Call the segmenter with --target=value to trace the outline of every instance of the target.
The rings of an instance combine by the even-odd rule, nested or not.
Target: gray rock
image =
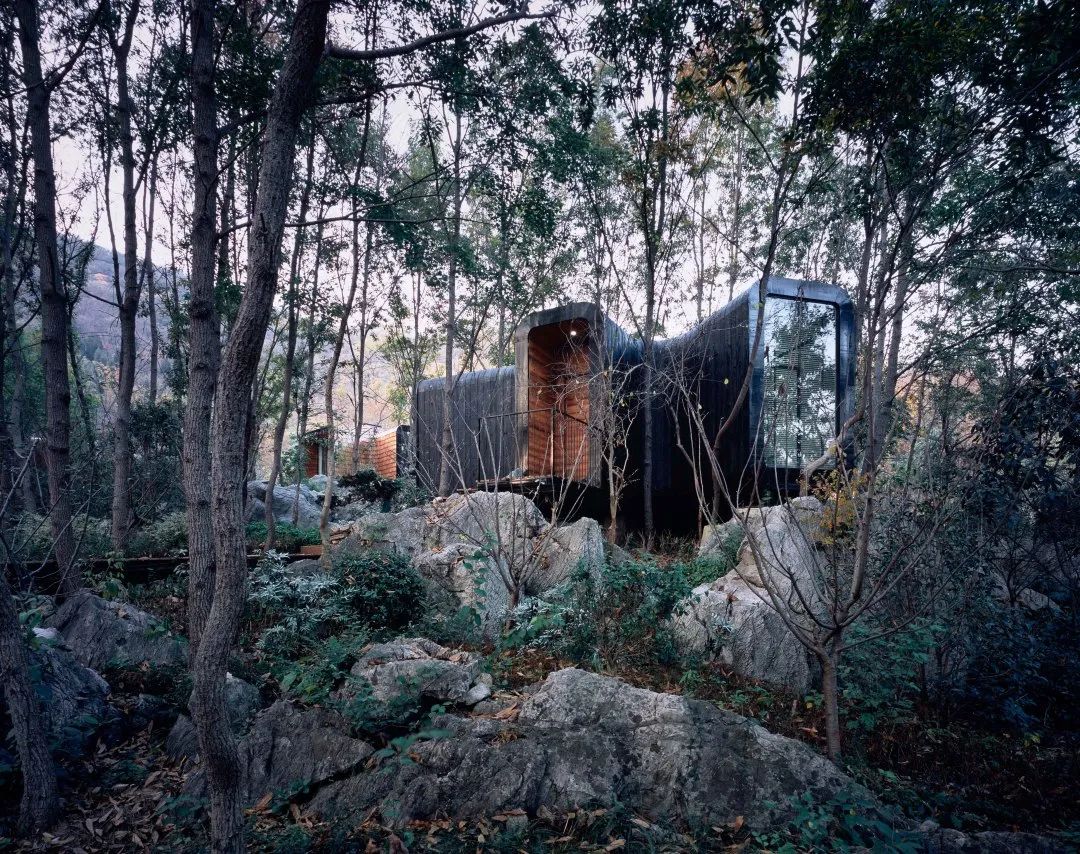
[[[479,631],[486,640],[498,637],[504,622],[511,611],[511,592],[506,583],[507,577],[492,556],[482,548],[469,543],[455,543],[434,551],[423,552],[413,559],[413,564],[427,583],[430,610],[453,614],[463,608],[473,611],[479,617]]]
[[[67,600],[47,621],[48,626],[56,629],[65,644],[79,661],[88,667],[99,670],[111,665],[128,666],[146,663],[156,667],[181,666],[187,662],[187,641],[169,632],[157,618],[126,603],[106,600],[84,589]]]
[[[519,494],[478,492],[435,500],[427,508],[415,507],[395,513],[368,513],[351,524],[348,537],[336,548],[341,551],[369,548],[389,548],[408,557],[428,583],[429,607],[448,616],[465,607],[479,614],[483,638],[496,637],[510,613],[512,601],[563,589],[581,564],[599,580],[604,560],[604,540],[596,520],[584,518],[570,525],[552,528],[531,500]]]
[[[260,695],[258,689],[250,683],[226,673],[225,698],[230,722],[235,733],[241,736],[246,730],[249,719],[258,711],[260,704]],[[197,735],[192,719],[186,715],[180,715],[167,735],[165,749],[168,756],[175,761],[185,758],[192,761],[197,760],[199,747]]]
[[[291,562],[287,566],[287,570],[290,575],[297,577],[309,577],[319,575],[325,575],[326,571],[322,566],[319,559],[305,558]]]
[[[492,690],[489,685],[482,683],[476,683],[468,692],[463,699],[463,704],[469,706],[473,706],[486,700],[491,696]]]
[[[335,522],[351,522],[380,511],[381,503],[362,500],[358,500],[334,505],[332,509],[332,517]]]
[[[86,743],[94,738],[104,727],[117,721],[119,716],[109,701],[110,688],[104,679],[96,672],[80,663],[69,650],[44,644],[30,651],[31,668],[36,678],[46,730],[52,742],[68,753],[81,753]],[[6,714],[3,692],[0,692],[0,709]]]
[[[527,579],[526,592],[530,595],[542,595],[570,581],[580,566],[595,582],[599,583],[605,559],[603,534],[598,523],[590,518],[582,518],[571,524],[550,528],[542,543],[543,559],[541,566]]]
[[[412,559],[426,549],[427,531],[427,510],[421,507],[413,507],[394,513],[370,513],[355,521],[350,528],[350,533],[340,548],[388,548]]]
[[[957,830],[947,829],[932,829],[925,834],[927,854],[1065,854],[1075,849],[1056,840],[1028,833],[1010,832],[984,832],[965,834]]]
[[[785,607],[805,620],[811,619],[806,610],[820,607],[813,578],[821,571],[813,536],[821,511],[821,504],[812,498],[800,498],[781,506],[738,511],[745,520],[745,536],[736,567],[714,582],[700,586],[676,607],[673,617],[674,633],[684,653],[717,655],[738,673],[803,693],[811,688],[817,671],[813,661],[774,608],[767,587],[786,603]],[[704,536],[700,553],[710,554],[744,523],[734,519]]]
[[[297,526],[303,528],[316,528],[319,524],[321,509],[321,497],[304,484],[299,487],[298,517]],[[281,523],[292,524],[294,502],[296,498],[296,486],[292,484],[287,485],[277,484],[273,490],[272,505],[275,519]],[[264,519],[267,489],[266,481],[252,481],[247,484],[248,504],[246,515],[247,521],[259,521]]]
[[[351,671],[352,676],[365,680],[371,687],[374,700],[386,703],[405,697],[427,700],[438,703],[466,703],[471,689],[480,676],[480,657],[467,651],[449,649],[424,638],[397,640],[372,646],[364,652]]]
[[[479,717],[446,716],[435,723],[451,735],[413,744],[411,763],[387,762],[377,769],[329,784],[315,795],[310,806],[327,817],[359,819],[377,808],[384,819],[398,825],[443,814],[453,819],[470,819],[519,808],[532,815],[542,807],[558,812],[586,805],[621,805],[636,813],[656,820],[723,823],[742,816],[753,831],[775,828],[794,814],[789,799],[806,791],[824,799],[849,788],[872,804],[874,798],[807,745],[769,733],[751,721],[702,701],[635,688],[615,679],[571,669],[553,673],[521,707],[516,721]]]
[[[526,553],[528,541],[535,539],[547,529],[548,523],[533,502],[525,496],[516,493],[480,491],[437,499],[433,502],[430,523],[434,530],[432,536],[435,545],[444,546],[461,543],[492,549],[498,548],[508,553],[515,552]]]
[[[699,586],[677,607],[673,620],[675,635],[683,652],[693,654],[714,654],[737,673],[803,694],[813,686],[816,675],[815,664],[803,645],[796,639],[777,612],[761,598],[766,592],[747,583],[731,573],[712,583]]]
[[[322,708],[306,709],[288,701],[279,700],[253,720],[249,734],[241,742],[240,757],[244,772],[245,803],[252,806],[267,794],[285,797],[304,790],[315,791],[332,780],[361,772],[363,765],[374,752],[373,746],[351,736],[348,724],[340,715]],[[203,774],[200,769],[188,779],[184,793],[194,797],[204,796],[206,787]]]

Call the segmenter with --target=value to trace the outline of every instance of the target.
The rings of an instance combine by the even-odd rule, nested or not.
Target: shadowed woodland
[[[0,849],[19,851],[1073,851],[1080,837],[1080,7],[1064,1],[609,0],[516,3],[442,0],[0,0],[0,683]]]

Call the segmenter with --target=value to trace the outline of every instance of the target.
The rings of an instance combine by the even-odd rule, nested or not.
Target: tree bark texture
[[[288,313],[286,350],[283,371],[283,388],[281,410],[275,424],[270,472],[267,479],[265,510],[264,518],[267,531],[265,546],[266,552],[273,548],[276,534],[276,518],[274,513],[272,496],[280,474],[283,443],[292,404],[292,391],[298,327],[299,297],[298,281],[303,244],[304,229],[301,225],[296,231],[290,265],[287,304],[286,308]],[[315,143],[313,134],[308,150],[305,181],[300,199],[299,222],[303,223],[307,218],[312,180]]]
[[[229,722],[224,693],[227,663],[245,605],[247,570],[244,534],[243,482],[248,404],[272,310],[300,120],[313,95],[314,80],[325,45],[329,0],[299,0],[288,47],[269,106],[262,145],[257,194],[248,239],[247,282],[234,325],[222,355],[217,381],[212,443],[212,505],[217,570],[210,613],[195,656],[193,712],[210,796],[212,849],[216,852],[241,852],[244,847],[241,768],[236,740]]]
[[[210,443],[213,400],[220,353],[220,325],[215,296],[215,241],[218,152],[217,112],[214,70],[214,20],[216,0],[193,0],[191,27],[192,63],[192,101],[194,122],[193,169],[194,198],[191,240],[191,266],[189,287],[188,386],[184,415],[182,456],[188,538],[189,572],[187,612],[192,665],[210,609],[216,567],[210,509],[211,462]]]
[[[50,828],[56,821],[59,811],[57,784],[38,698],[30,679],[29,659],[13,596],[6,581],[6,563],[0,571],[0,682],[3,686],[23,778],[23,787],[19,815],[19,832],[25,836],[35,835]]]
[[[41,309],[41,327],[47,427],[47,453],[51,532],[59,571],[59,596],[68,596],[81,588],[81,577],[75,562],[76,544],[71,526],[70,483],[70,408],[71,396],[67,366],[68,300],[61,273],[58,250],[55,203],[56,195],[49,110],[51,93],[43,77],[39,41],[39,18],[36,0],[15,0],[23,58],[23,82],[27,92],[27,122],[30,128],[31,150],[34,163],[34,230],[37,247]]]
[[[123,553],[132,523],[131,481],[133,470],[133,458],[130,435],[133,391],[136,362],[136,322],[139,304],[140,279],[136,225],[136,203],[133,117],[134,105],[129,92],[128,61],[139,5],[136,0],[129,11],[122,37],[112,45],[116,63],[117,109],[121,155],[123,224],[124,278],[123,296],[119,306],[120,343],[118,387],[113,420],[113,486],[111,516],[111,540],[114,551]]]

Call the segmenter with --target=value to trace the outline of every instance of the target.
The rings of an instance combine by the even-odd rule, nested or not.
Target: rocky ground
[[[542,613],[546,603],[559,601],[577,577],[599,583],[605,554],[599,528],[592,519],[554,528],[524,498],[479,495],[348,521],[338,555],[392,551],[420,572],[431,626],[441,631],[438,616],[468,609],[476,616],[477,640],[465,645],[391,633],[342,658],[327,690],[316,699],[298,694],[258,662],[262,653],[247,635],[227,688],[233,726],[240,740],[252,844],[256,850],[724,850],[831,847],[811,829],[847,822],[846,843],[882,850],[973,852],[1070,850],[1061,840],[1011,831],[961,833],[914,819],[822,756],[813,715],[793,706],[779,735],[713,698],[693,698],[670,673],[624,672],[632,682],[493,643],[522,614]],[[48,615],[39,629],[35,658],[46,697],[46,718],[64,767],[68,809],[62,825],[25,848],[71,851],[198,850],[204,842],[204,786],[193,725],[187,713],[186,645],[169,624],[135,605],[84,592]],[[812,686],[813,671],[801,650],[786,644],[751,587],[754,569],[736,542],[733,556],[744,565],[700,587],[674,617],[674,635],[685,650],[713,653],[712,666],[744,687],[771,681],[797,696]],[[749,536],[769,536],[790,565],[812,560],[790,528],[792,517],[765,511],[751,525]],[[730,531],[709,532],[700,551],[727,548]],[[289,567],[290,578],[318,579],[319,566],[313,562]],[[714,643],[710,635],[720,625],[740,627]]]

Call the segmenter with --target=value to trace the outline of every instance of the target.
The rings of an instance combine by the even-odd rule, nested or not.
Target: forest
[[[734,851],[1073,852],[1080,843],[1080,4],[1051,0],[0,0],[0,685],[0,851],[355,852]]]

